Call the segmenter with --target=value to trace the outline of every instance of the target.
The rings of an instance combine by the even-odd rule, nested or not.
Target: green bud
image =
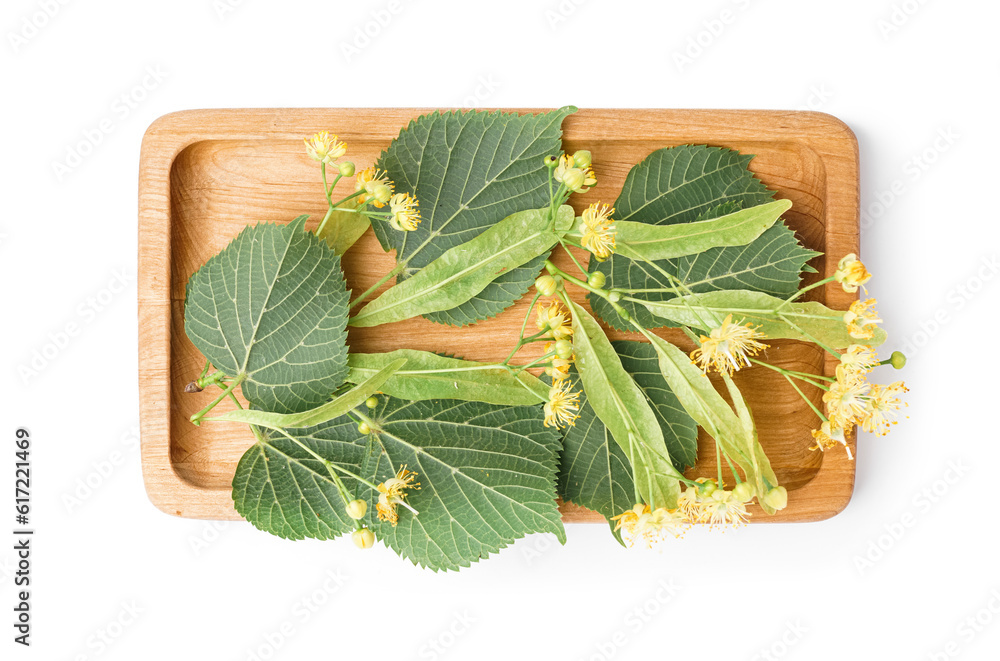
[[[360,549],[369,549],[374,545],[375,541],[374,533],[369,528],[361,528],[363,529],[355,530],[352,534],[352,538],[356,546]]]
[[[906,364],[907,360],[905,354],[899,351],[894,351],[890,357],[890,364],[896,369],[902,369]]]
[[[787,505],[787,490],[783,487],[779,486],[771,489],[764,495],[763,504],[767,505],[777,510],[784,509]]]
[[[392,196],[392,191],[386,184],[380,184],[374,187],[373,194],[374,198],[381,203],[387,203]]]
[[[613,291],[609,293],[609,299],[612,303],[616,303],[620,301],[621,297],[621,292]]]
[[[602,289],[606,282],[606,277],[604,273],[599,271],[596,271],[590,275],[588,279],[588,285],[594,288],[598,289]]]
[[[550,275],[544,275],[535,280],[535,287],[539,293],[544,296],[551,296],[556,292],[558,285],[555,279]]]
[[[342,176],[349,177],[354,176],[355,172],[355,164],[349,161],[346,161],[339,164],[338,167],[339,171]]]
[[[563,182],[570,191],[577,191],[582,187],[585,181],[585,176],[582,170],[575,168],[570,168],[563,175]]]
[[[622,319],[626,321],[630,321],[631,317],[629,312],[623,308],[617,308],[616,310],[618,314]]]
[[[748,502],[753,499],[755,492],[754,488],[749,482],[740,482],[732,491],[732,496],[742,503]]]
[[[576,167],[581,168],[589,167],[592,163],[592,156],[590,150],[578,150],[573,155],[574,163]]]
[[[711,479],[706,480],[698,483],[697,492],[699,497],[705,498],[712,495],[717,490],[718,486],[715,480]]]
[[[573,354],[573,344],[568,340],[562,339],[555,342],[555,349],[558,357],[564,360],[569,360]]]
[[[365,403],[368,409],[372,409],[376,408],[380,402],[376,396],[372,396],[367,399]]]
[[[367,503],[359,499],[348,502],[345,509],[348,515],[353,519],[359,520],[363,518],[367,511]]]
[[[551,155],[545,157],[543,162],[546,168],[553,168],[557,165],[558,161],[558,157]]]
[[[358,426],[358,432],[363,435],[367,435],[371,433],[371,429],[369,425],[365,422],[361,422]]]

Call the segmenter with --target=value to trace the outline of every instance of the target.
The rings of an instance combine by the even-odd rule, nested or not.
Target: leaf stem
[[[386,282],[400,273],[405,269],[406,262],[400,262],[390,271],[381,278],[373,285],[359,296],[352,301],[349,308],[352,309],[362,302]]]
[[[245,373],[232,380],[223,392],[214,399],[210,404],[200,411],[191,416],[190,421],[197,426],[200,426],[202,418],[233,391],[245,378]]]
[[[800,396],[819,417],[823,421],[827,420],[826,416],[814,405],[811,400],[806,397],[802,391],[789,375],[785,374],[784,376]]]

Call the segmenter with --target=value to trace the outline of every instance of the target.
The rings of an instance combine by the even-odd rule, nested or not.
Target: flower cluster
[[[857,425],[869,432],[884,436],[897,421],[898,411],[905,405],[900,396],[908,391],[903,382],[899,381],[886,385],[869,383],[868,376],[877,366],[884,364],[870,347],[860,344],[852,344],[842,353],[836,371],[836,378],[824,394],[825,416],[818,429],[812,431],[815,443],[812,449],[825,451],[839,444],[845,448],[849,457],[853,459],[846,437]],[[861,340],[873,338],[881,320],[875,311],[875,299],[855,301],[843,316],[850,337]],[[841,259],[834,277],[849,292],[855,292],[872,278],[862,262],[851,254]],[[906,360],[897,351],[888,362],[900,368]]]
[[[555,164],[553,175],[554,180],[564,186],[569,191],[575,193],[584,193],[597,183],[596,176],[591,166],[591,153],[586,150],[579,150],[572,155],[566,154],[562,155]]]

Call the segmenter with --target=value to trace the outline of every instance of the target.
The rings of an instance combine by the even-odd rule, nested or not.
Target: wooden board
[[[208,258],[226,246],[246,224],[311,214],[313,224],[326,212],[318,167],[304,154],[302,138],[328,129],[344,140],[358,169],[369,166],[409,120],[428,111],[419,109],[257,109],[186,111],[163,116],[150,126],[142,143],[139,186],[139,375],[143,474],[150,500],[165,513],[193,518],[238,519],[229,493],[237,461],[254,440],[245,426],[216,423],[195,427],[187,419],[214,397],[211,393],[185,394],[183,386],[196,377],[205,362],[182,331],[185,282]],[[657,148],[688,143],[724,146],[756,155],[749,166],[766,185],[794,203],[784,218],[807,247],[830,254],[810,262],[822,275],[832,274],[840,255],[859,251],[858,143],[850,129],[834,117],[812,112],[681,110],[598,110],[580,110],[563,122],[566,150],[591,149],[599,182],[589,193],[572,199],[578,213],[592,201],[614,202],[631,167]],[[761,440],[779,479],[789,489],[789,507],[772,518],[752,507],[752,521],[812,521],[831,517],[846,507],[853,490],[855,467],[842,451],[810,452],[815,416],[780,375],[760,367],[741,371],[737,379],[756,417]],[[502,360],[515,340],[530,296],[499,317],[465,328],[451,328],[416,319],[386,327],[351,329],[348,342],[354,351],[372,352],[407,348],[451,352],[476,360]],[[393,255],[384,253],[370,230],[344,257],[348,286],[365,289],[393,266]],[[811,344],[775,340],[767,354],[772,363],[798,370],[832,374],[835,362]],[[833,284],[813,291],[807,298],[844,310],[854,298]],[[703,435],[694,475],[714,473],[713,447]],[[603,521],[599,515],[572,505],[561,506],[566,522]],[[687,349],[692,348],[678,331],[664,331],[663,336]],[[630,333],[610,332],[612,339],[640,339]],[[343,180],[337,190],[352,191],[352,182]],[[819,390],[805,390],[819,403]]]

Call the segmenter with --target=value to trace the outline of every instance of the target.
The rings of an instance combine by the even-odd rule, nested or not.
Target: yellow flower
[[[866,374],[876,367],[879,363],[877,356],[871,348],[864,345],[854,344],[849,346],[841,356],[840,362],[836,368],[836,372],[838,380],[842,380],[849,375],[861,375]]]
[[[863,429],[868,432],[883,436],[889,432],[891,425],[896,424],[897,410],[908,405],[901,401],[900,395],[908,391],[903,382],[899,381],[886,386],[879,384],[872,385],[866,410],[862,422]]]
[[[392,227],[399,231],[414,231],[417,227],[421,219],[419,210],[417,208],[419,205],[418,201],[409,193],[399,193],[392,196],[389,202],[391,216],[389,222]]]
[[[705,495],[698,495],[698,488],[689,486],[682,493],[678,500],[678,509],[686,519],[692,522],[708,524],[714,526],[723,526],[727,525],[738,526],[745,524],[750,515],[746,509],[745,503],[741,498],[739,494],[719,488]]]
[[[544,426],[560,428],[569,425],[574,425],[578,416],[580,394],[572,391],[568,379],[559,379],[554,381],[549,391],[549,398],[544,407]]]
[[[572,354],[565,358],[558,355],[552,357],[549,365],[545,367],[545,373],[557,381],[568,377],[570,366],[575,358]],[[549,342],[545,344],[544,352],[547,353],[552,352],[557,343],[554,342]]]
[[[419,483],[414,482],[417,473],[407,470],[405,466],[401,466],[395,477],[387,480],[376,487],[380,494],[376,506],[377,513],[380,520],[389,521],[394,527],[398,521],[397,505],[402,505],[415,514],[419,513],[404,501],[407,495],[405,490],[409,488],[419,488]]]
[[[845,313],[843,318],[848,328],[849,334],[856,339],[870,339],[874,337],[876,324],[882,321],[877,315],[874,307],[877,302],[874,298],[863,301],[855,301]]]
[[[811,431],[816,444],[809,449],[816,450],[825,451],[834,447],[838,444],[842,445],[847,452],[849,460],[854,458],[847,444],[846,435],[844,428],[837,426],[832,421],[825,421],[821,424],[820,429]]]
[[[823,394],[823,400],[826,405],[827,414],[835,427],[850,429],[853,424],[859,421],[864,417],[870,398],[869,391],[871,386],[862,376],[857,374],[845,373],[838,376],[838,380],[831,384],[829,390]]]
[[[608,205],[599,208],[599,203],[593,203],[582,213],[582,246],[595,255],[601,261],[606,260],[614,251],[616,236],[616,228],[613,220],[609,217],[616,211]]]
[[[304,139],[307,153],[312,159],[322,163],[332,163],[338,158],[346,154],[347,149],[346,144],[338,140],[337,135],[331,135],[328,131],[323,131],[315,134],[311,139]]]
[[[755,355],[768,346],[756,340],[766,337],[758,332],[752,324],[733,324],[731,313],[725,319],[720,327],[711,331],[710,336],[700,336],[701,346],[692,352],[691,357],[706,373],[713,368],[719,372],[730,374],[750,364],[749,357]]]
[[[595,174],[590,166],[580,167],[576,167],[576,161],[572,155],[565,154],[561,157],[553,173],[553,177],[556,181],[565,185],[571,192],[584,193],[597,182]]]
[[[355,188],[356,192],[364,190],[365,192],[356,198],[359,206],[364,204],[370,200],[374,206],[381,208],[385,206],[385,202],[376,197],[376,188],[379,186],[384,186],[388,188],[391,195],[395,185],[388,178],[387,173],[372,166],[357,173],[356,177]]]
[[[841,283],[844,290],[850,293],[856,292],[859,287],[863,287],[870,279],[871,275],[863,264],[854,253],[850,253],[842,258],[839,262],[837,271],[833,274],[837,282]]]
[[[536,325],[539,331],[545,332],[545,336],[558,340],[571,337],[573,333],[571,316],[568,310],[563,309],[558,300],[552,300],[547,306],[543,303],[539,302],[536,309]]]
[[[669,536],[680,537],[686,529],[687,521],[679,510],[668,510],[662,507],[652,511],[648,505],[638,504],[631,509],[610,519],[616,522],[615,531],[622,530],[622,538],[626,545],[632,547],[641,542],[646,548],[651,548],[656,544],[664,540]]]

